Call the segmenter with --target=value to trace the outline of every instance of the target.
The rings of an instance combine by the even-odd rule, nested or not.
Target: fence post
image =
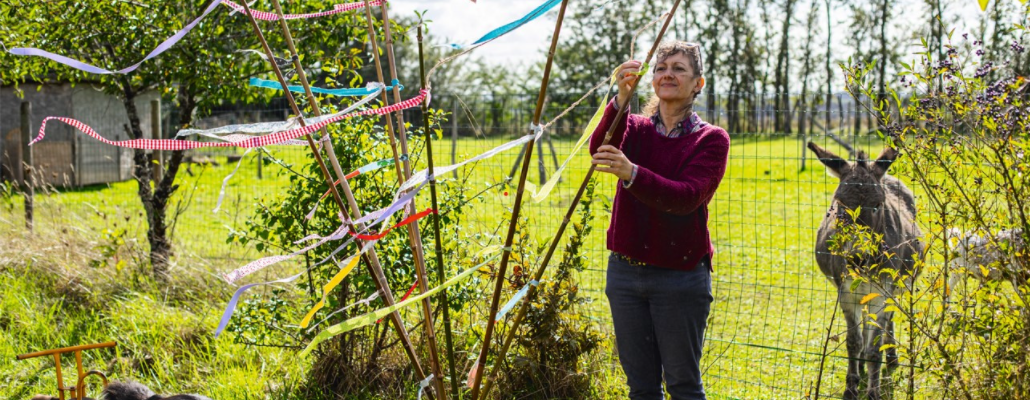
[[[451,130],[451,165],[456,164],[456,150],[458,138],[458,121],[459,111],[457,97],[452,100],[452,109],[453,107]],[[452,172],[454,178],[458,179],[457,169]],[[427,126],[425,129],[429,129]]]
[[[162,118],[160,100],[157,100],[152,100],[150,104],[151,110],[151,137],[154,139],[163,139],[161,121]],[[155,150],[151,155],[156,158],[156,164],[153,169],[153,179],[156,184],[161,182],[163,175],[163,166],[164,154],[163,150]]]
[[[29,145],[32,137],[30,120],[31,116],[31,103],[24,100],[21,104],[21,113],[22,153],[23,172],[22,177],[22,184],[25,188],[24,193],[24,198],[25,220],[27,229],[31,232],[33,229],[33,212],[34,190],[33,165],[33,156],[31,147]]]

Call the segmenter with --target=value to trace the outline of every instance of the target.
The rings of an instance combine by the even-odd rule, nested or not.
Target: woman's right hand
[[[636,74],[640,71],[641,62],[635,60],[631,60],[621,64],[616,77],[619,90],[618,89],[617,101],[620,106],[626,104],[632,94],[631,87],[634,81],[640,79],[640,76]]]

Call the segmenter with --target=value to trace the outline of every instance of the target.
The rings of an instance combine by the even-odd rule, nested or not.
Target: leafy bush
[[[261,300],[245,300],[229,329],[239,343],[293,347],[302,347],[322,328],[367,312],[368,308],[354,307],[338,313],[334,312],[376,293],[375,283],[361,264],[327,297],[325,306],[312,320],[313,329],[300,330],[296,325],[297,313],[303,313],[322,297],[322,286],[338,272],[337,262],[359,251],[356,243],[332,257],[331,252],[343,242],[337,240],[303,254],[300,264],[307,274],[297,282],[298,291],[271,290]],[[411,381],[411,371],[390,323],[385,321],[338,336],[319,349],[310,381],[311,394],[376,392],[382,393],[401,388]],[[310,220],[305,217],[328,187],[313,156],[308,156],[308,164],[298,168],[291,167],[280,172],[290,175],[291,187],[279,196],[257,200],[254,214],[246,223],[247,231],[233,234],[227,241],[253,245],[259,250],[280,249],[287,253],[298,247],[295,243],[310,234],[329,235],[339,227],[338,208],[330,196],[322,201]],[[385,130],[368,117],[333,126],[329,131],[334,137],[334,149],[342,169],[347,173],[376,160],[393,159]],[[417,279],[407,229],[396,229],[376,243],[375,248],[387,279],[395,293],[402,293]],[[348,181],[357,202],[365,212],[385,207],[392,203],[398,183],[394,167],[391,162],[386,167],[356,176]],[[459,224],[467,200],[462,183],[445,179],[437,184],[441,191],[441,222],[444,228],[444,246],[450,265],[458,263],[450,253],[462,247]],[[430,282],[435,282],[432,232],[428,229],[431,218],[424,218],[421,227]],[[418,161],[424,150],[424,128],[408,130],[411,158]],[[417,347],[425,343],[418,339],[423,328],[417,325],[407,327]],[[449,303],[454,310],[461,309],[468,297],[457,296]],[[431,116],[432,126],[438,125],[444,114],[434,111]],[[424,209],[429,207],[423,196],[417,207]],[[370,306],[378,309],[382,301],[372,301]],[[287,307],[283,302],[300,303],[295,307]]]
[[[551,269],[552,273],[543,277],[534,296],[528,300],[530,305],[509,360],[509,369],[501,374],[500,393],[511,393],[512,397],[551,398],[589,398],[592,380],[584,370],[585,356],[598,347],[602,340],[596,325],[584,317],[583,308],[590,298],[581,295],[575,276],[587,267],[586,242],[594,215],[592,205],[596,180],[591,179],[577,209],[578,218],[571,226],[572,231],[566,243],[560,263]],[[534,256],[547,248],[534,251],[525,245],[529,241],[528,228],[523,226],[511,260],[514,266],[510,280],[512,288],[516,290],[527,284],[540,260]]]
[[[976,41],[963,52],[956,44],[946,43],[940,55],[921,51],[918,64],[903,64],[899,88],[876,89],[867,75],[873,66],[856,65],[845,67],[850,92],[878,100],[866,106],[878,117],[883,137],[909,157],[894,167],[894,174],[908,176],[918,190],[921,222],[928,233],[922,280],[915,291],[887,301],[899,317],[898,325],[910,339],[898,349],[906,372],[902,388],[908,399],[915,395],[946,398],[1030,398],[1030,281],[1030,256],[1024,244],[1030,243],[1030,163],[1025,155],[1030,154],[1030,103],[1027,94],[1030,84],[1007,64],[998,65],[981,59],[983,43]],[[995,257],[971,257],[965,246],[976,241]],[[1014,59],[1022,58],[1023,46],[1016,41],[1010,45]]]

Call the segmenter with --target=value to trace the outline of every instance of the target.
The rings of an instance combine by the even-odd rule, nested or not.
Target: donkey
[[[948,288],[955,288],[960,281],[967,276],[971,276],[982,282],[1007,280],[1016,284],[1024,284],[1030,281],[1030,272],[1025,269],[1025,261],[1020,263],[1020,255],[1026,254],[1028,248],[1021,228],[1002,230],[992,235],[981,235],[975,232],[964,232],[956,228],[950,228],[948,232],[949,240],[948,245],[953,257],[952,269],[948,283]]]
[[[839,178],[840,182],[834,193],[832,203],[818,230],[815,252],[816,261],[824,275],[836,286],[838,298],[847,326],[846,345],[849,358],[844,399],[858,399],[861,375],[868,374],[867,395],[870,400],[880,400],[880,373],[883,356],[880,345],[894,342],[892,313],[885,310],[886,300],[894,296],[895,280],[883,270],[889,268],[909,278],[908,288],[916,275],[915,262],[923,253],[920,230],[915,221],[916,209],[914,195],[900,180],[887,174],[888,168],[899,154],[894,148],[887,148],[874,163],[867,160],[864,152],[858,152],[858,161],[852,163],[809,141],[808,146],[817,156],[832,176]],[[853,252],[851,243],[840,243],[836,254],[830,251],[841,224],[858,224],[883,237],[878,251],[861,253]],[[897,351],[889,347],[887,351],[887,371],[888,377],[898,365]],[[852,290],[855,279],[853,273],[866,278]],[[866,318],[868,314],[876,315],[875,322]],[[849,211],[860,209],[855,219]],[[872,298],[866,297],[873,293],[878,294]]]

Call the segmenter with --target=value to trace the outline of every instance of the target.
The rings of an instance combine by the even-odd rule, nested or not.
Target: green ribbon
[[[404,308],[453,285],[467,278],[498,256],[496,254],[483,262],[466,270],[440,285],[424,293],[393,305],[379,310],[349,319],[341,323],[329,327],[319,333],[300,354],[302,357],[307,355],[319,344],[333,337],[361,327],[367,326],[384,317],[400,309]]]

